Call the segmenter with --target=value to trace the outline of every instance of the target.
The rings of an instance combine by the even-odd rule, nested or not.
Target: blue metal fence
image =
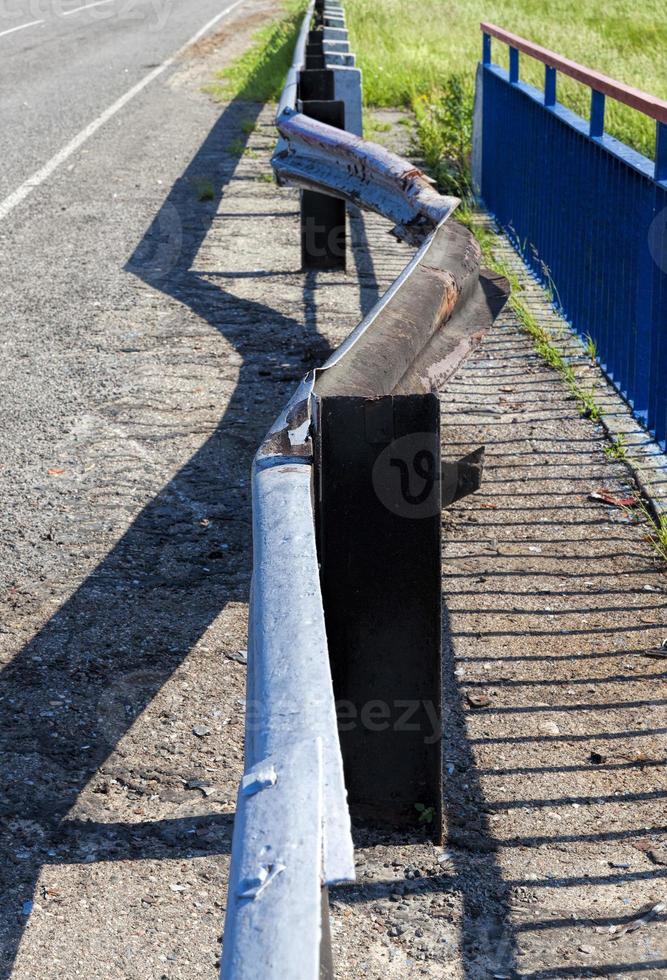
[[[560,309],[580,335],[593,338],[602,368],[661,446],[666,448],[667,430],[667,104],[621,85],[489,25],[483,25],[483,58],[478,70],[475,128],[474,176],[478,194],[539,279],[554,286]],[[605,89],[634,107],[640,106],[657,121],[656,161],[651,161],[604,132]],[[556,70],[591,84],[591,116],[588,122],[556,102]],[[544,91],[522,82],[519,77],[519,47],[545,63]],[[491,62],[491,33],[510,44],[509,72]]]

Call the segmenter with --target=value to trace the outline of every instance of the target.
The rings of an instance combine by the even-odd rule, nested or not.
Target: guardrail
[[[665,449],[667,433],[667,103],[582,66],[492,24],[482,23],[483,53],[477,76],[473,166],[476,191],[537,277],[554,288],[561,308],[579,334],[593,339],[602,368],[633,409],[635,415]],[[605,98],[612,98],[656,120],[656,148],[653,162],[604,132]],[[557,102],[557,79],[559,72],[591,88],[590,120],[582,119]],[[520,80],[520,51],[545,65],[544,89],[538,89]],[[509,46],[509,71],[491,62],[492,37]]]
[[[279,182],[300,186],[303,268],[339,268],[345,261],[345,199],[394,220],[394,234],[419,246],[403,273],[329,360],[305,378],[263,441],[253,464],[253,573],[249,632],[245,773],[238,793],[221,969],[223,980],[332,976],[326,887],[355,878],[348,804],[393,819],[414,818],[416,801],[440,814],[440,508],[480,485],[481,451],[458,463],[440,464],[439,404],[432,387],[451,374],[488,328],[507,297],[507,282],[479,270],[480,250],[467,229],[448,221],[459,201],[438,195],[427,177],[404,160],[361,138],[361,77],[353,62],[340,5],[312,0],[303,22],[275,122],[281,136],[272,162]]]

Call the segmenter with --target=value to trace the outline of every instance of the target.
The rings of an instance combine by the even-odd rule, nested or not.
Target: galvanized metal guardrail
[[[406,269],[328,362],[305,378],[263,441],[253,464],[253,574],[249,631],[245,774],[238,793],[221,969],[222,979],[271,978],[307,980],[332,975],[326,887],[355,879],[349,805],[398,821],[413,813],[416,801],[433,809],[437,836],[440,810],[440,514],[441,506],[479,484],[480,456],[440,467],[439,401],[431,390],[453,371],[488,328],[507,295],[506,281],[479,271],[480,248],[466,229],[448,221],[459,201],[438,194],[431,181],[412,164],[361,138],[361,76],[349,47],[342,7],[333,1],[310,0],[275,120],[281,137],[272,162],[279,182],[301,187],[302,266],[323,269],[345,266],[345,200],[392,219],[396,236],[419,246]]]

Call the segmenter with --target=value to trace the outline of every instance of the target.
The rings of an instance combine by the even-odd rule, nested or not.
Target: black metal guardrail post
[[[301,190],[301,246],[302,268],[306,270],[318,269],[320,270],[345,269],[346,261],[346,205],[345,200],[310,190]],[[344,129],[345,108],[343,102],[330,99],[302,101],[302,111],[305,115],[338,128]]]
[[[404,823],[420,819],[415,803],[428,815],[435,837],[441,836],[441,519],[439,401],[433,394],[403,396],[365,397],[326,397],[321,400],[316,465],[318,473],[318,529],[323,601],[346,784],[350,806],[362,815]]]
[[[324,397],[318,414],[316,444],[317,515],[323,601],[348,799],[354,808],[369,815],[401,822],[419,819],[415,803],[430,815],[436,837],[441,824],[440,690],[441,686],[441,616],[439,403],[435,396],[421,393],[370,397]],[[304,66],[299,74],[297,97],[302,114],[341,129],[361,133],[360,74],[349,51],[343,10],[339,4],[316,0],[314,22],[307,36]],[[304,269],[345,268],[345,201],[304,188],[301,199],[302,264]]]
[[[322,270],[345,269],[346,261],[346,205],[342,199],[310,190],[301,190],[301,257],[303,270]],[[324,51],[322,25],[325,19],[325,0],[317,0],[315,7],[316,28],[309,32],[305,55],[305,67],[299,74],[298,95],[302,113],[310,117],[341,129],[345,129],[345,103],[335,99],[334,73],[326,68],[326,57]]]

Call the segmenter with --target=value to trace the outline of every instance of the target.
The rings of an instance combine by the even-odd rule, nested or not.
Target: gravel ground
[[[202,48],[170,80],[139,99],[121,130],[102,131],[72,177],[54,179],[48,210],[60,233],[50,233],[37,195],[0,241],[11,274],[1,288],[14,324],[3,335],[2,559],[0,794],[2,973],[17,978],[183,978],[216,976],[236,787],[242,766],[245,629],[250,566],[249,466],[255,447],[299,377],[340,341],[404,266],[412,251],[389,237],[383,220],[350,214],[351,265],[347,273],[299,274],[298,196],[265,180],[274,139],[271,110],[239,103],[217,108],[198,89],[215,68],[243,45],[251,20]],[[484,491],[445,513],[446,697],[445,744],[447,845],[435,848],[417,825],[408,835],[357,825],[359,883],[331,892],[332,926],[338,977],[654,977],[667,973],[664,916],[614,940],[609,932],[664,896],[665,806],[663,662],[644,656],[665,637],[664,574],[641,529],[621,511],[587,501],[589,490],[629,486],[626,467],[605,457],[603,431],[577,415],[575,406],[508,313],[443,394],[443,442],[451,459],[484,442],[488,461]],[[213,200],[199,200],[201,180],[213,184]],[[34,274],[37,254],[50,289]]]

